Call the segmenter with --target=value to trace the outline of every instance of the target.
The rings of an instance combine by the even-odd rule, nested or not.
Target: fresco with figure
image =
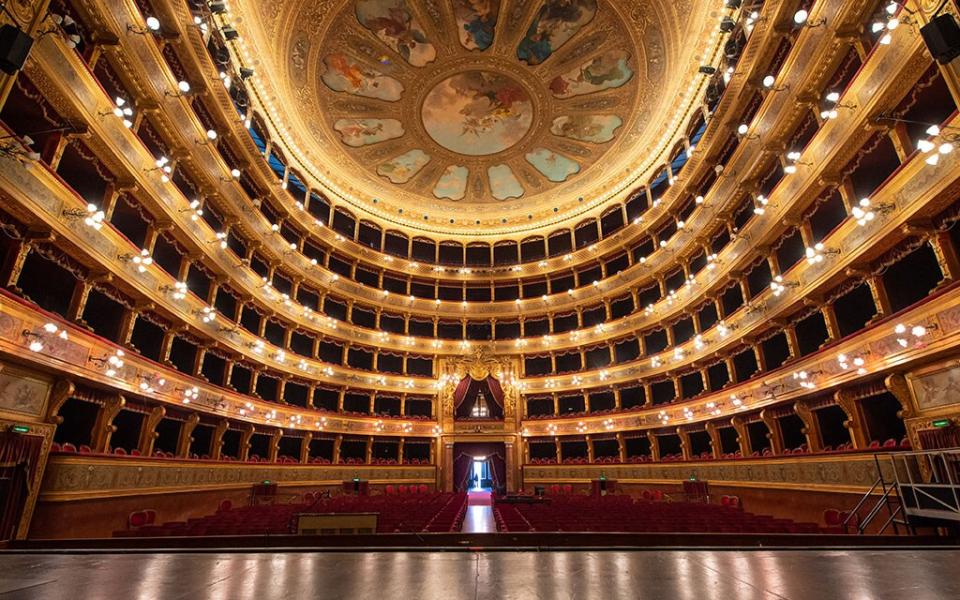
[[[525,156],[526,160],[548,179],[554,182],[562,182],[580,171],[580,166],[575,161],[544,148],[537,148]]]
[[[552,122],[551,133],[556,136],[594,143],[604,143],[612,140],[623,122],[621,118],[615,115],[576,115],[558,117]]]
[[[620,87],[629,81],[634,74],[628,66],[629,54],[620,50],[611,50],[572,70],[553,79],[550,83],[551,92],[558,98],[567,98]]]
[[[339,119],[334,124],[334,129],[339,133],[344,144],[353,147],[365,146],[400,137],[404,134],[404,129],[400,121],[392,119]]]
[[[502,200],[523,196],[524,189],[512,171],[509,166],[501,164],[492,166],[488,168],[488,177],[492,195],[498,200]]]
[[[381,164],[377,169],[377,173],[382,176],[387,177],[392,183],[406,183],[412,178],[431,160],[430,156],[420,149],[414,149],[385,163]]]
[[[469,171],[466,167],[457,165],[450,165],[444,171],[434,188],[433,192],[436,197],[441,198],[447,198],[453,200],[460,200],[465,196]]]
[[[543,62],[568,41],[584,26],[592,20],[597,10],[596,0],[548,0],[540,9],[517,50],[517,58],[529,65],[536,65]]]
[[[325,85],[335,91],[393,102],[401,99],[404,87],[399,81],[367,67],[341,53],[336,53],[324,57],[325,69],[321,78]]]
[[[453,6],[459,32],[460,43],[469,50],[485,50],[493,44],[500,4],[500,0],[453,0]]]
[[[473,156],[490,155],[504,150],[519,142],[529,130],[533,120],[533,105],[528,93],[517,83],[505,75],[484,71],[468,71],[448,78],[436,85],[425,98],[421,111],[424,126],[429,135],[441,146],[458,153]]]
[[[357,20],[366,28],[372,32],[383,42],[403,57],[407,62],[416,67],[422,67],[434,61],[436,57],[436,49],[429,41],[422,27],[407,5],[406,0],[358,0],[355,7]]]

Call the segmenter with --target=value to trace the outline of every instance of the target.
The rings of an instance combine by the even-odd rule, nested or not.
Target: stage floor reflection
[[[150,600],[209,599],[215,600],[330,599],[528,599],[617,598],[699,600],[757,599],[822,600],[831,598],[937,600],[960,597],[960,579],[956,575],[960,550],[690,551],[657,550],[642,552],[352,552],[308,553],[304,552],[141,554],[0,554],[0,598],[57,600],[98,599]]]

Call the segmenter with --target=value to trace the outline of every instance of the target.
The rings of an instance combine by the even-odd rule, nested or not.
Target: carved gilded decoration
[[[515,357],[497,356],[491,355],[487,349],[481,346],[476,348],[473,353],[461,358],[447,358],[440,361],[437,369],[441,385],[438,396],[444,419],[452,422],[454,406],[454,393],[458,384],[467,376],[475,380],[481,380],[492,377],[500,383],[504,396],[504,414],[506,423],[514,422],[518,416],[517,408],[520,399],[519,388],[519,362]]]
[[[482,17],[454,10],[447,2],[341,0],[260,4],[242,0],[231,8],[235,24],[258,72],[256,99],[283,98],[275,104],[264,103],[263,111],[302,171],[332,197],[344,200],[366,212],[417,227],[454,227],[469,235],[478,223],[495,226],[506,220],[553,219],[561,212],[578,211],[625,192],[624,174],[633,179],[655,167],[671,132],[650,115],[685,112],[692,97],[682,92],[695,83],[704,47],[723,2],[710,0],[707,7],[680,2],[667,7],[649,0],[579,0],[569,5],[574,13],[561,18],[539,15],[547,1],[503,0],[496,4],[495,15]],[[458,152],[425,129],[421,113],[433,90],[451,77],[473,72],[509,77],[511,88],[458,86],[456,90],[488,99],[446,112],[448,119],[462,113],[487,128],[499,118],[511,118],[517,92],[530,97],[532,125],[523,139],[487,157]],[[389,118],[403,125],[398,138],[386,143],[377,137]],[[617,117],[612,136],[598,137],[597,118]],[[413,150],[430,157],[424,165],[405,160]],[[477,207],[477,219],[464,218],[463,207]],[[347,143],[337,124],[350,127],[352,141]],[[563,132],[554,125],[565,117],[574,120]],[[540,31],[544,37],[530,40],[527,31]],[[470,33],[466,41],[455,33],[466,27]],[[459,180],[445,182],[454,167]],[[503,167],[505,179],[490,170]]]
[[[107,458],[56,456],[49,461],[41,497],[45,501],[196,491],[214,489],[245,488],[265,480],[276,481],[282,486],[334,484],[357,477],[374,483],[399,482],[433,483],[435,479],[435,471],[433,466],[400,466],[391,468],[335,465],[328,466],[286,465],[250,465],[239,463],[212,463],[208,461],[180,461],[125,458],[121,460]]]
[[[814,489],[859,492],[868,490],[877,478],[876,467],[872,454],[859,457],[828,458],[818,457],[792,458],[788,460],[744,460],[709,463],[690,463],[679,465],[662,464],[656,465],[554,465],[548,466],[528,465],[523,468],[524,486],[541,482],[597,479],[602,472],[607,478],[626,483],[678,483],[692,477],[718,484],[788,487],[807,490]],[[889,481],[892,471],[888,461],[880,461],[885,476]]]

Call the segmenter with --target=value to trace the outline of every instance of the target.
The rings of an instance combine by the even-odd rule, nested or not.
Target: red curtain
[[[465,401],[474,399],[480,391],[484,392],[485,396],[493,401],[487,404],[490,410],[490,419],[502,419],[504,415],[504,398],[502,389],[498,381],[490,376],[479,381],[467,376],[458,385],[454,395],[455,401],[455,416],[462,419],[469,418],[472,404],[465,405]]]
[[[504,491],[506,486],[506,472],[505,445],[501,443],[454,443],[454,486],[457,491],[464,491],[468,488],[467,484],[474,458],[482,456],[486,458],[491,467],[491,473],[494,484],[494,491],[499,492]]]
[[[466,397],[469,388],[473,380],[468,376],[460,381],[454,393],[455,407],[459,407]]]
[[[14,537],[29,495],[29,486],[38,465],[42,447],[43,437],[4,432],[0,434],[0,512],[0,540],[10,540]]]

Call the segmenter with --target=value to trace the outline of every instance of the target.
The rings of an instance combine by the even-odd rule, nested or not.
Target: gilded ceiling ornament
[[[709,10],[691,8],[688,2],[652,7],[649,0],[325,0],[287,3],[267,8],[258,4],[255,12],[292,25],[270,34],[257,19],[243,19],[241,35],[254,50],[287,52],[287,75],[252,83],[265,86],[260,97],[277,99],[275,121],[284,125],[298,152],[290,152],[300,174],[336,202],[369,208],[372,213],[431,230],[453,221],[455,230],[479,220],[498,227],[520,222],[524,228],[589,208],[578,197],[597,204],[629,187],[615,178],[643,165],[665,124],[652,116],[673,108],[675,91],[686,86],[687,65],[668,71],[668,58],[686,56],[690,44],[680,39],[708,30]],[[643,148],[643,160],[635,160],[634,148]],[[252,0],[238,0],[243,10]]]

